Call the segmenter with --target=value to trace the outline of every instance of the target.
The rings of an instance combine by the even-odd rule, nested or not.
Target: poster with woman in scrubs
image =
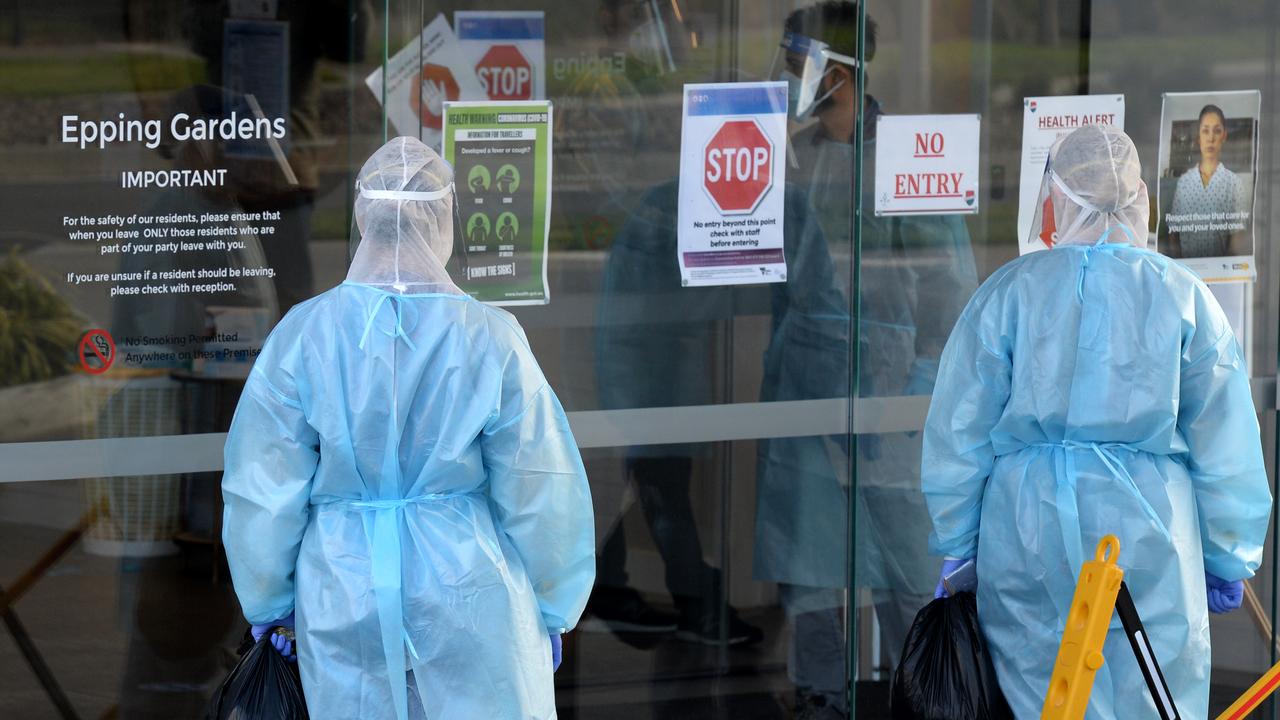
[[[1259,117],[1261,100],[1259,91],[1166,93],[1163,98],[1157,202],[1158,206],[1157,248],[1162,253],[1182,261],[1207,282],[1251,280],[1255,277],[1253,219]]]

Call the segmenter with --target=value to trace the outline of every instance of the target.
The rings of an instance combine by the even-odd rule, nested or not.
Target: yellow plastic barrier
[[[1113,535],[1107,535],[1099,542],[1094,559],[1083,564],[1041,715],[1042,720],[1076,720],[1084,717],[1096,673],[1104,663],[1102,651],[1124,573],[1117,565],[1120,548],[1119,540]]]
[[[1240,720],[1246,717],[1273,693],[1280,685],[1280,664],[1276,664],[1265,674],[1230,707],[1217,717],[1217,720]]]

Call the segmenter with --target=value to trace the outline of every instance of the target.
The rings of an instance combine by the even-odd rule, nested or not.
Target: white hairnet
[[[354,209],[354,224],[359,240],[347,277],[348,281],[371,285],[402,294],[433,292],[461,293],[448,274],[446,267],[453,249],[453,170],[435,151],[414,137],[398,137],[389,141],[369,158],[358,174]]]
[[[1145,249],[1148,239],[1149,202],[1136,147],[1124,132],[1114,127],[1089,124],[1060,138],[1051,148],[1028,241],[1033,244],[1044,231],[1046,207],[1052,207],[1052,217],[1047,219],[1054,231],[1044,244],[1094,244],[1105,238],[1108,243],[1129,243]]]

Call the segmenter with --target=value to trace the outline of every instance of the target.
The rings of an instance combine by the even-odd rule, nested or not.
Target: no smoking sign
[[[113,364],[116,353],[116,349],[113,339],[107,331],[100,329],[94,329],[85,334],[79,343],[78,352],[80,366],[86,372],[96,375],[106,372]]]

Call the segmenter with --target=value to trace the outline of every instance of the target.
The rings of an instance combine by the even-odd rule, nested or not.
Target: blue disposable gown
[[[251,371],[226,446],[224,539],[238,596],[249,622],[264,623],[296,611],[299,659],[308,705],[313,718],[394,718],[405,705],[406,670],[410,670],[423,708],[430,718],[553,718],[555,714],[549,633],[570,629],[583,609],[594,579],[593,517],[586,476],[563,410],[541,372],[516,321],[508,314],[460,295],[391,295],[368,286],[345,283],[293,309],[276,328]]]
[[[1106,533],[1116,534],[1121,544],[1119,563],[1183,718],[1206,718],[1211,661],[1204,570],[1233,581],[1250,577],[1258,567],[1272,503],[1245,365],[1226,318],[1206,286],[1176,262],[1128,245],[1066,246],[1025,256],[1001,268],[974,294],[946,346],[925,433],[922,483],[934,524],[933,551],[958,558],[978,556],[978,617],[990,643],[1000,684],[1018,718],[1040,713],[1081,563]],[[1155,718],[1157,713],[1117,620],[1113,619],[1087,718]]]

